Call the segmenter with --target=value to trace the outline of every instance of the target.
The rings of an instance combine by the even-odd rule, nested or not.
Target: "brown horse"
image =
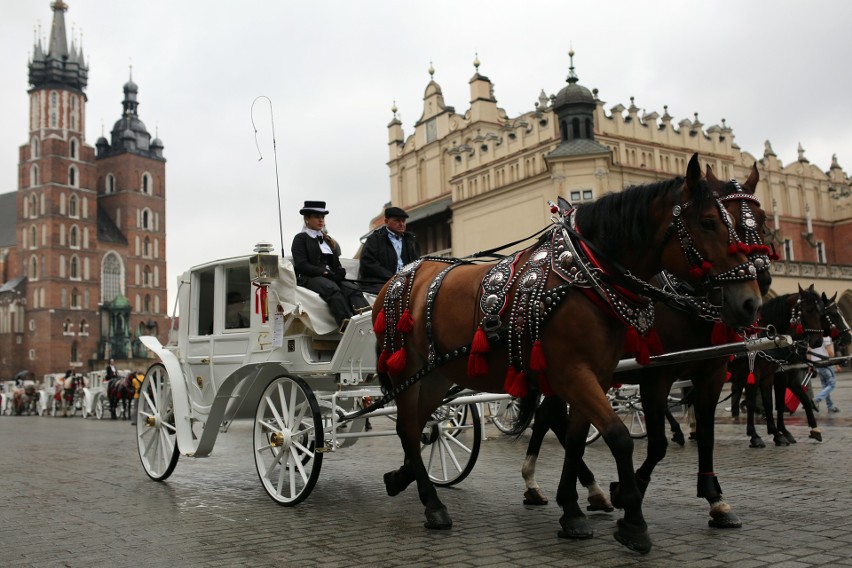
[[[701,289],[723,289],[722,319],[733,328],[752,324],[761,304],[755,269],[741,249],[730,218],[701,173],[697,155],[692,156],[685,177],[631,188],[568,211],[554,207],[561,217],[557,226],[530,248],[491,266],[426,259],[405,267],[379,293],[373,318],[380,350],[379,375],[398,407],[397,429],[406,457],[400,469],[385,474],[386,491],[394,496],[416,479],[428,529],[449,529],[453,524],[426,471],[420,456],[420,435],[426,422],[453,383],[480,391],[522,394],[530,387],[520,411],[528,421],[535,406],[528,404],[538,390],[551,391],[573,407],[580,408],[602,434],[616,461],[625,513],[613,536],[626,547],[645,553],[652,547],[641,508],[641,496],[632,465],[633,442],[623,422],[616,416],[600,385],[609,383],[626,344],[642,361],[660,346],[650,330],[654,304],[645,296],[653,292],[646,282],[663,269]],[[576,502],[576,467],[566,459],[557,499],[563,508],[561,537],[588,537],[592,533]]]
[[[640,384],[642,403],[648,434],[648,447],[645,461],[637,471],[637,481],[644,494],[656,465],[665,458],[667,447],[665,423],[668,412],[668,394],[676,380],[691,379],[694,386],[690,395],[696,410],[696,439],[698,443],[699,468],[698,473],[698,496],[706,498],[710,506],[711,526],[725,528],[741,526],[741,522],[724,499],[713,466],[715,407],[726,378],[728,356],[723,356],[686,363],[619,373],[614,377],[622,384]],[[727,210],[736,220],[737,230],[758,270],[758,282],[762,294],[766,295],[771,284],[768,250],[763,244],[761,236],[766,216],[754,194],[760,176],[755,164],[748,179],[741,185],[733,181],[724,183],[715,178],[709,165],[706,177],[711,186],[720,194]],[[704,313],[682,309],[658,303],[655,327],[667,352],[699,348],[729,341],[729,334]],[[569,435],[576,438],[571,447],[576,450],[585,447],[579,443],[588,429],[588,421],[572,409],[570,422],[565,419],[565,407],[549,403],[543,405],[536,414],[536,423],[521,472],[527,488],[524,495],[526,504],[546,504],[547,500],[535,480],[535,465],[542,438],[549,426],[565,446],[569,422],[573,429]],[[598,486],[592,473],[582,461],[582,453],[567,457],[578,461],[578,480],[588,490],[589,510],[610,510],[612,505]],[[614,484],[613,502],[620,506],[618,485]]]

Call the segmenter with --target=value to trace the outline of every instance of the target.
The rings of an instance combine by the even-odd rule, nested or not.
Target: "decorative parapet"
[[[848,280],[852,281],[852,265],[842,265],[804,262],[774,261],[771,265],[771,271],[773,275],[795,277],[805,277],[819,279]]]

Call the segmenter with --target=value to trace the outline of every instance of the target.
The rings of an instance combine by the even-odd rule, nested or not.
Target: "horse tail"
[[[531,388],[523,397],[519,399],[519,411],[517,419],[512,427],[507,433],[510,436],[517,438],[528,428],[534,416],[539,404],[540,393],[537,389]]]

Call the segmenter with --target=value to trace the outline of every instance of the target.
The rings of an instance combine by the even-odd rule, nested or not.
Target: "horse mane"
[[[788,300],[795,294],[786,294],[777,296],[765,301],[761,307],[761,312],[760,321],[761,325],[772,325],[780,332],[785,332],[789,326],[791,314],[791,310],[787,304]]]
[[[577,207],[577,225],[583,235],[597,244],[606,255],[613,256],[625,250],[625,243],[649,243],[657,227],[649,222],[652,202],[660,198],[674,206],[678,201],[685,178],[679,176],[673,179],[628,187],[621,192],[605,194],[592,203],[582,204]],[[713,193],[706,181],[702,179],[692,197],[692,205],[684,210],[683,215],[691,218],[699,214],[713,198]]]

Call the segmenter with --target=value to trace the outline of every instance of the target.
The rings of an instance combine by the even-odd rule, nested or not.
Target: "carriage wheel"
[[[645,417],[641,402],[637,397],[628,400],[622,407],[617,410],[617,413],[627,427],[632,438],[638,439],[647,437],[647,431],[645,423]]]
[[[489,410],[491,414],[491,419],[496,428],[506,435],[511,432],[519,416],[519,401],[515,398],[511,398],[506,400],[501,400],[489,403]]]
[[[421,439],[421,454],[430,479],[435,485],[447,487],[457,484],[467,477],[475,465],[481,444],[482,430],[479,411],[476,404],[460,405],[447,404],[437,409],[431,416],[424,429]]]
[[[316,484],[321,469],[323,454],[317,450],[323,448],[324,444],[322,419],[319,405],[311,389],[303,379],[296,377],[284,376],[276,379],[266,388],[258,404],[254,428],[254,453],[257,472],[266,493],[276,502],[285,506],[293,506],[306,499]]]
[[[95,415],[98,420],[102,420],[105,412],[104,406],[105,402],[104,396],[100,393],[98,393],[95,398],[94,407],[94,411]]]
[[[170,379],[167,371],[162,364],[154,364],[148,369],[140,389],[140,397],[138,401],[138,416],[136,427],[138,452],[146,474],[155,481],[162,481],[169,477],[175,468],[179,457],[173,398]],[[98,405],[102,414],[102,405]]]

